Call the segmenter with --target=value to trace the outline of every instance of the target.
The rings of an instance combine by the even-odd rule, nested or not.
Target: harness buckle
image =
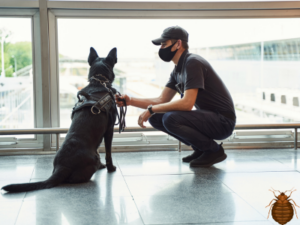
[[[97,108],[98,109],[98,113],[94,113],[93,109],[95,106],[94,104],[91,109],[91,112],[96,115],[101,113],[101,110]]]

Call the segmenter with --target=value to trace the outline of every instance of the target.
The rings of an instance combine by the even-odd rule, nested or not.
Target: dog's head
[[[114,65],[117,63],[117,49],[113,48],[109,53],[106,58],[100,58],[97,53],[95,49],[92,47],[90,49],[90,53],[88,58],[88,62],[90,66],[89,74],[88,76],[88,80],[91,81],[91,79],[90,78],[96,75],[101,74],[107,78],[111,83],[114,81],[115,76],[113,70]]]

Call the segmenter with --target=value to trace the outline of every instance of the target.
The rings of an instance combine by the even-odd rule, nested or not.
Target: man
[[[227,156],[224,152],[222,144],[218,145],[213,139],[221,140],[230,136],[234,130],[236,119],[233,101],[229,92],[220,78],[207,61],[199,55],[188,53],[188,33],[182,28],[178,26],[174,26],[165,29],[161,37],[152,41],[156,45],[161,45],[159,55],[162,60],[167,62],[173,61],[175,66],[164,89],[159,97],[150,99],[131,98],[123,94],[121,98],[125,99],[127,104],[147,110],[140,115],[138,121],[139,126],[144,127],[144,122],[148,121],[155,128],[169,134],[187,145],[192,147],[194,151],[191,155],[183,158],[183,162],[190,162],[190,167],[209,167],[214,164],[225,160]],[[178,91],[181,95],[181,99],[170,102]],[[118,106],[123,106],[123,103],[116,98],[116,102]],[[195,106],[196,110],[191,109]]]

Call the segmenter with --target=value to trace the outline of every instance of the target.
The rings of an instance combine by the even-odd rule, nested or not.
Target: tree
[[[0,66],[1,70],[0,74],[2,74],[3,71],[2,70],[4,69],[6,73],[6,69],[10,69],[6,67],[7,65],[7,60],[5,60],[5,62],[4,61],[2,65],[2,58],[4,55],[4,59],[6,59],[4,53],[5,55],[5,48],[7,45],[7,41],[8,39],[11,35],[11,31],[6,30],[8,29],[3,28],[1,29],[0,30],[0,46],[1,50],[0,57],[1,61],[0,62]]]
[[[9,57],[9,64],[12,65],[13,65],[13,71],[16,72],[15,69],[19,70],[27,66],[32,64],[32,47],[31,42],[19,42],[12,44],[10,43],[7,48]]]
[[[1,43],[3,37],[4,42],[3,46],[1,44],[0,48],[1,52],[3,47],[4,53],[4,62],[5,76],[8,77],[12,77],[14,72],[16,72],[16,69],[19,70],[27,66],[32,64],[32,46],[31,42],[21,42],[13,43],[9,42],[10,37],[12,36],[12,32],[4,28],[0,29],[0,45]],[[0,75],[2,72],[2,55],[0,51]]]
[[[27,66],[32,64],[32,47],[31,42],[21,42],[13,43],[5,42],[4,45],[4,63],[5,73],[6,77],[12,77],[14,72],[16,72],[15,69],[19,70]],[[0,53],[0,66],[2,62],[2,57]]]

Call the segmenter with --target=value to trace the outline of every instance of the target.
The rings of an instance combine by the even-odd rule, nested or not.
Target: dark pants
[[[204,110],[194,110],[192,111],[173,111],[165,113],[159,113],[155,114],[149,118],[149,122],[153,127],[166,133],[174,137],[185,144],[192,147],[194,150],[205,151],[209,150],[216,151],[218,150],[219,146],[213,139],[220,140],[228,138],[232,133],[234,129],[235,125],[235,121],[231,120],[220,114],[215,112]]]

